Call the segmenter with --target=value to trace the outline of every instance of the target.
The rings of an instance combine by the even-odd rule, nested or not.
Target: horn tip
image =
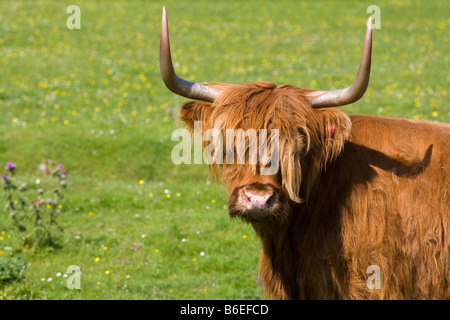
[[[162,32],[163,28],[168,29],[168,25],[167,14],[166,8],[164,5],[162,11],[161,26],[161,30]]]
[[[367,23],[367,29],[370,29],[371,31],[372,27],[372,16],[368,18]]]

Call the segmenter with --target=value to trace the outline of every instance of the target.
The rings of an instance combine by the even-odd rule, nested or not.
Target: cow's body
[[[417,299],[450,298],[450,126],[442,124],[364,116],[351,116],[352,130],[342,152],[323,172],[306,202],[293,207],[289,222],[270,233],[264,227],[255,229],[261,238],[263,249],[260,262],[260,273],[268,297],[286,299],[364,299],[371,298],[394,299]],[[367,281],[373,271],[369,266],[379,267],[381,277],[380,289],[368,289]]]

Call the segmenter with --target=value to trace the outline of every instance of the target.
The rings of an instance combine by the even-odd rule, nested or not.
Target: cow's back
[[[376,299],[413,299],[450,298],[450,196],[448,188],[450,184],[450,125],[366,116],[351,116],[352,131],[342,153],[327,169],[319,181],[315,192],[300,210],[300,214],[292,222],[291,231],[295,236],[298,247],[299,264],[297,270],[299,297],[311,298]],[[372,271],[378,269],[381,277],[380,289],[369,289],[366,282],[369,277]]]

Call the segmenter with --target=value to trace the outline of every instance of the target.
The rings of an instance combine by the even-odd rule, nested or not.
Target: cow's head
[[[160,51],[160,64],[162,79],[170,90],[182,96],[196,100],[183,104],[180,111],[180,117],[189,129],[194,130],[195,123],[201,121],[203,134],[212,129],[219,131],[223,140],[223,154],[215,154],[216,160],[221,157],[220,174],[229,194],[229,212],[231,216],[241,218],[254,224],[263,223],[285,222],[289,216],[290,208],[308,198],[308,194],[321,170],[340,153],[351,129],[351,122],[347,115],[337,110],[327,108],[353,103],[362,97],[368,85],[370,72],[372,34],[369,19],[361,62],[354,83],[348,88],[329,91],[318,91],[299,88],[287,85],[278,87],[269,81],[243,85],[195,83],[181,79],[175,73],[171,59],[166,11],[164,7],[162,21]],[[248,135],[242,140],[234,139],[227,141],[228,130],[247,132],[252,129],[258,136],[255,141]],[[264,156],[260,153],[252,159],[252,150],[259,150],[263,141],[260,136],[267,133],[267,151]],[[246,151],[244,159],[237,160],[240,146]],[[268,171],[276,159],[280,160],[275,171]],[[257,149],[252,149],[252,141],[256,143]],[[233,162],[228,158],[231,151]]]

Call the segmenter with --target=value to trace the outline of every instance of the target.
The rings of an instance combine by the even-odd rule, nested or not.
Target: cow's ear
[[[193,130],[194,128],[194,122],[199,121],[206,123],[210,117],[212,112],[211,103],[207,102],[199,101],[190,101],[183,104],[180,109],[179,118],[182,122],[183,121],[188,129]]]
[[[337,157],[341,152],[345,143],[348,139],[350,134],[352,124],[350,118],[344,113],[335,109],[315,109],[314,111],[319,121],[319,132],[322,154],[321,156],[325,163],[331,161]]]

